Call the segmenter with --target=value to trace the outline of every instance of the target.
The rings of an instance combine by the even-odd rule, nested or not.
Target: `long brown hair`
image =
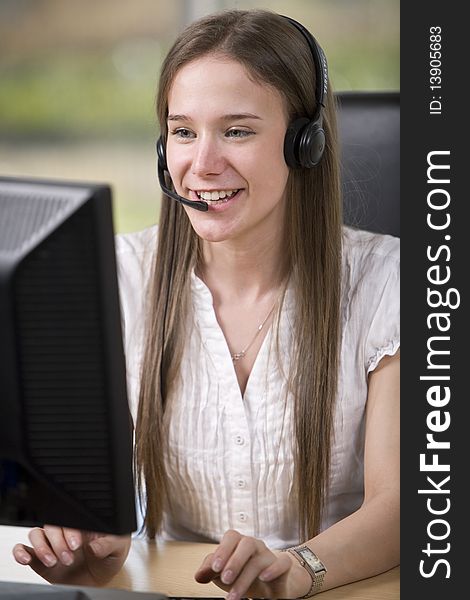
[[[290,280],[296,297],[296,312],[294,330],[293,366],[288,374],[289,386],[295,400],[295,476],[301,536],[310,538],[318,533],[327,490],[339,354],[339,322],[342,222],[334,100],[330,88],[322,118],[326,137],[326,147],[321,163],[313,169],[291,169],[286,190],[287,204],[285,230],[286,254],[289,258]],[[165,442],[165,401],[177,374],[185,337],[185,325],[190,303],[189,274],[199,261],[198,239],[181,204],[163,197],[162,201],[156,259],[149,287],[149,317],[136,431],[136,469],[139,493],[146,504],[144,525],[149,536],[153,537],[161,527],[166,497],[166,478],[163,458]],[[157,101],[157,109],[162,137],[167,135],[168,96],[175,75],[183,65],[210,53],[216,53],[239,61],[256,81],[262,81],[280,92],[286,104],[290,119],[313,115],[315,111],[315,70],[312,56],[305,39],[287,20],[272,12],[263,10],[230,10],[203,18],[186,28],[170,50],[162,66]]]

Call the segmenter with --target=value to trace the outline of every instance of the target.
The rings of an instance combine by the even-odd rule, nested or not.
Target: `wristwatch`
[[[317,556],[309,547],[304,545],[304,546],[289,548],[286,550],[293,555],[308,572],[312,579],[312,585],[309,591],[305,595],[300,598],[304,599],[309,598],[319,592],[323,584],[324,578],[327,571],[326,567]]]

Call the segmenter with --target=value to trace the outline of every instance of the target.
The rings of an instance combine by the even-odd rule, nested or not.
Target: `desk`
[[[193,575],[203,558],[214,546],[206,544],[180,542],[152,543],[141,540],[134,540],[129,556],[121,572],[109,583],[108,587],[146,591],[160,592],[169,596],[224,597],[225,593],[212,583],[204,585],[194,581]],[[324,592],[320,596],[321,600],[399,600],[399,567],[380,575],[345,586]],[[21,528],[0,526],[0,581],[19,581],[33,583],[45,582],[29,568],[16,564],[10,551],[17,542],[28,543],[27,529]]]

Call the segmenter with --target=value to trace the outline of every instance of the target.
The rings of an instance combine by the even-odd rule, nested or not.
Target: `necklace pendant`
[[[258,326],[254,336],[248,345],[240,352],[231,354],[231,356],[233,363],[245,357],[247,352],[253,344],[259,333],[263,328],[268,319],[272,313],[279,299],[279,297],[271,308],[269,312],[266,316],[262,323]]]

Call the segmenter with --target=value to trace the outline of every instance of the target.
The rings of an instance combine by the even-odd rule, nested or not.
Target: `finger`
[[[204,558],[203,561],[197,570],[194,576],[195,580],[199,583],[208,583],[214,579],[214,578],[220,576],[212,568],[214,553],[211,553]]]
[[[124,543],[122,539],[118,536],[108,535],[95,537],[89,541],[87,545],[96,558],[103,559],[118,554],[122,548]]]
[[[43,530],[49,544],[54,552],[60,563],[66,566],[72,565],[74,561],[74,556],[67,543],[63,528],[51,525],[45,525]]]
[[[22,544],[16,544],[13,548],[12,552],[15,559],[19,564],[26,565],[30,564],[32,557],[27,547]]]
[[[25,545],[21,544],[17,544],[13,550],[13,554],[16,560],[22,564],[26,564],[39,575],[45,579],[49,581],[49,574],[56,570],[49,566],[46,566],[43,561],[39,559],[37,554],[35,548]],[[26,558],[25,553],[28,557],[28,561],[24,562],[17,559]]]
[[[215,550],[211,567],[215,573],[220,573],[224,568],[243,537],[237,530],[228,530],[224,535],[217,549]]]
[[[46,567],[52,567],[57,564],[58,560],[46,536],[44,529],[38,528],[33,528],[28,534],[29,539],[33,547],[33,556],[37,557]]]
[[[266,554],[253,556],[244,566],[234,580],[229,595],[231,600],[239,599],[247,595],[251,597],[272,597],[267,590],[266,585],[259,581],[259,573],[266,569],[269,564],[269,558]],[[246,593],[250,590],[249,594]],[[223,580],[223,574],[221,579]]]
[[[69,528],[64,527],[63,530],[64,537],[68,547],[72,552],[76,550],[82,546],[83,542],[83,538],[82,533],[80,530]]]
[[[50,567],[46,566],[37,556],[35,549],[26,545],[21,544],[17,544],[13,549],[13,555],[15,560],[21,564],[27,565],[37,573],[41,576],[47,579],[47,574],[50,570]]]
[[[224,584],[229,585],[235,581],[247,563],[251,560],[253,556],[259,553],[261,556],[264,551],[267,556],[273,557],[273,555],[260,540],[250,537],[242,537],[227,562],[221,574],[221,580]],[[264,566],[267,567],[269,563],[268,561]]]

